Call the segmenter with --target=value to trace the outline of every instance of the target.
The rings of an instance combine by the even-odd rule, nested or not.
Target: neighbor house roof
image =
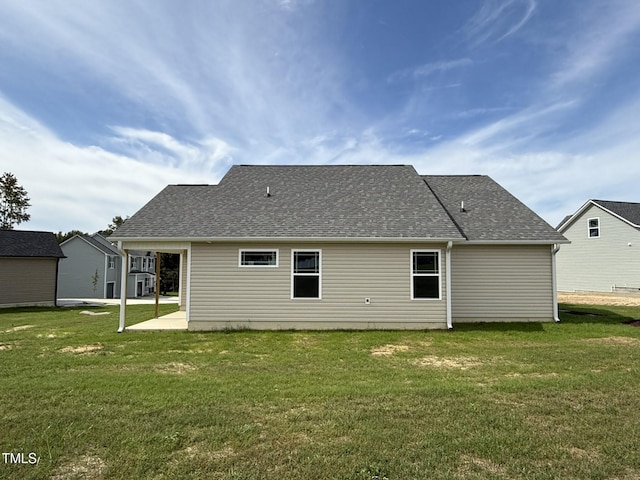
[[[629,224],[633,227],[640,229],[640,203],[612,201],[590,199],[575,213],[564,218],[558,227],[559,232],[560,231],[564,230],[590,206],[595,205],[605,210]]]
[[[449,213],[464,235],[469,241],[489,242],[512,241],[532,241],[562,243],[567,240],[545,221],[487,175],[460,175],[442,176],[424,175],[422,177],[430,187]]]
[[[107,240],[103,236],[104,242],[100,241],[100,238],[95,238],[100,234],[88,235],[84,234],[80,234],[73,237],[62,242],[61,247],[71,242],[76,238],[83,240],[90,245],[102,253],[106,255],[113,256],[119,256],[120,254],[117,249],[109,244]]]
[[[553,243],[567,240],[539,217],[487,176],[419,176],[412,166],[398,165],[354,166],[233,166],[218,185],[170,185],[121,226],[112,236],[111,240],[158,239],[176,240],[185,239],[267,238],[396,239],[506,241],[528,241]],[[466,210],[462,216],[459,209],[461,200],[465,200]]]
[[[33,257],[56,258],[64,258],[64,255],[57,242],[55,235],[49,232],[10,230],[0,230],[0,257]]]

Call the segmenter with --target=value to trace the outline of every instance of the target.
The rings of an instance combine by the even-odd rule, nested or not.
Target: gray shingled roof
[[[526,241],[560,243],[567,241],[562,235],[520,201],[488,176],[477,175],[451,176],[434,176],[426,175],[422,177],[442,203],[467,239],[471,241]],[[464,211],[461,211],[461,202],[464,202]]]
[[[115,256],[119,256],[120,254],[116,248],[110,245],[105,244],[95,237],[95,236],[100,234],[94,234],[93,236],[87,235],[81,235],[81,239],[82,238],[96,248],[102,252],[107,255]]]
[[[55,235],[50,232],[27,231],[15,230],[0,230],[0,257],[33,257],[56,258],[64,258],[64,255],[57,242]]]
[[[111,238],[117,240],[132,239],[283,238],[407,238],[502,241],[533,241],[556,242],[566,240],[543,220],[487,176],[419,176],[412,166],[388,166],[233,166],[218,185],[170,185],[121,226]],[[459,213],[460,200],[465,200],[466,212]],[[269,186],[270,196],[265,195]]]
[[[115,232],[112,239],[145,238],[394,238],[460,239],[461,235],[443,208],[411,166],[233,166],[217,186],[168,186]],[[265,195],[268,186],[271,196]]]
[[[591,200],[595,203],[612,212],[626,220],[635,226],[640,226],[640,203],[597,200]]]

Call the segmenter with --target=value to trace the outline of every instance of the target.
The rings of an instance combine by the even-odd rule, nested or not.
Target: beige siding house
[[[188,330],[250,329],[412,329],[451,328],[457,322],[530,321],[553,321],[556,317],[554,257],[558,245],[567,240],[487,176],[419,176],[411,166],[233,166],[218,185],[169,185],[111,236],[122,251],[143,250],[181,254],[180,306],[187,318]],[[122,303],[119,331],[126,329],[126,302]]]
[[[31,306],[55,306],[57,295],[57,273],[59,260],[64,257],[54,234],[50,232],[43,232],[8,230],[0,230],[0,308]]]
[[[558,290],[563,291],[596,291],[600,292],[623,291],[640,291],[640,203],[589,200],[574,214],[568,217],[559,225],[558,230],[571,241],[570,245],[562,248],[558,255]]]

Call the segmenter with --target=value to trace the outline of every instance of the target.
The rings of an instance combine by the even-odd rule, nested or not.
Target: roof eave
[[[378,243],[403,242],[436,242],[440,243],[452,241],[465,241],[465,239],[460,237],[434,237],[430,238],[424,237],[110,237],[109,241],[134,243],[141,242],[172,242],[176,243],[183,242],[203,242],[207,243],[230,242],[246,242],[250,243],[261,242],[333,242],[337,243],[366,242]]]

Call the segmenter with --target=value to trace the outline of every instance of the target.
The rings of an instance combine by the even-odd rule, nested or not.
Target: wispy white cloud
[[[634,0],[610,1],[612,2],[590,4],[581,11],[582,20],[587,27],[572,33],[573,41],[566,43],[559,48],[559,54],[556,63],[556,69],[550,79],[549,89],[553,91],[568,89],[576,89],[577,84],[588,86],[593,85],[593,78],[599,75],[626,56],[630,50],[637,50],[638,34],[640,30],[640,4]]]
[[[480,8],[473,17],[470,18],[463,30],[474,45],[478,45],[489,42],[496,43],[514,34],[519,30],[530,20],[534,13],[537,5],[535,0],[485,0]]]
[[[414,80],[432,75],[438,73],[445,72],[454,69],[471,66],[474,62],[469,58],[459,58],[461,59],[449,60],[445,60],[424,64],[413,68],[401,70],[390,75],[387,79],[388,82],[393,82],[409,78]]]
[[[0,171],[12,171],[31,197],[31,223],[39,228],[53,231],[78,229],[94,231],[104,228],[115,215],[131,215],[168,183],[193,183],[214,182],[218,180],[214,175],[206,176],[201,169],[178,169],[169,165],[148,163],[126,155],[111,152],[97,146],[79,147],[60,140],[49,130],[0,97]]]

